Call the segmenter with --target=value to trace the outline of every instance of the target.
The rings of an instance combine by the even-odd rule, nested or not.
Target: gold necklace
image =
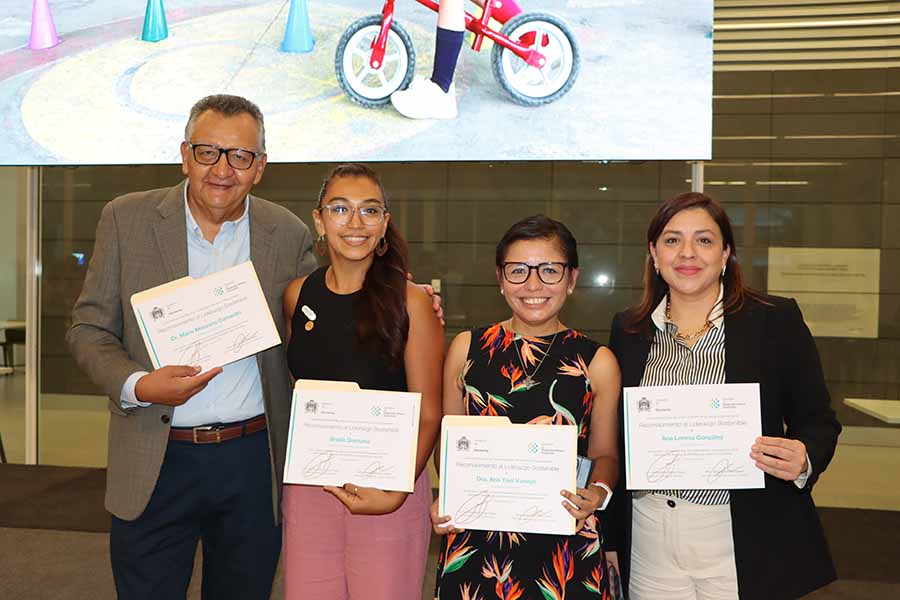
[[[556,331],[553,336],[547,348],[543,351],[543,355],[533,372],[530,374],[528,373],[520,351],[519,346],[515,344],[515,339],[513,342],[519,362],[525,376],[525,378],[522,383],[525,389],[528,390],[540,384],[534,378],[552,347],[555,340],[558,335],[559,331]],[[524,336],[517,334],[520,338],[524,339]],[[508,330],[512,331],[511,325]],[[511,324],[511,318],[509,322]]]
[[[714,325],[708,318],[701,328],[696,331],[689,333],[681,333],[680,331],[676,331],[675,335],[676,339],[688,342],[692,341],[700,337]],[[665,317],[668,322],[673,322],[671,316],[671,307],[670,298],[667,294],[665,313]]]

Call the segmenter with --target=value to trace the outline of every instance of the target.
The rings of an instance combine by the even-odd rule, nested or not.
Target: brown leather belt
[[[267,428],[267,423],[265,415],[260,415],[248,420],[232,424],[221,424],[200,426],[191,428],[177,428],[173,426],[170,430],[169,439],[174,441],[189,442],[200,444],[219,443],[261,431]]]

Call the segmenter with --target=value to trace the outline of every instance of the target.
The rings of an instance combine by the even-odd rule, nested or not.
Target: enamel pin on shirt
[[[314,322],[316,319],[316,315],[314,311],[307,305],[303,305],[301,308],[301,312],[309,319],[305,325],[305,331],[311,331],[314,327]]]

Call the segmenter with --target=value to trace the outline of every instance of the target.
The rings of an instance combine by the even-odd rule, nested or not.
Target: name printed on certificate
[[[185,277],[133,295],[131,299],[132,307],[154,368],[170,365],[200,366],[203,371],[228,364],[280,344],[281,340],[265,298],[252,262],[248,261],[201,278]]]
[[[751,447],[761,432],[761,419],[759,385],[755,383],[738,384],[634,387],[624,388],[624,410],[627,489],[639,490],[680,489],[755,489],[764,487],[764,474],[749,456]]]
[[[465,529],[572,535],[575,531],[575,520],[562,506],[561,489],[576,491],[577,433],[575,426],[555,426],[511,424],[506,417],[445,416],[442,423],[440,467],[439,513],[451,516],[454,526]]]
[[[393,491],[412,492],[414,486],[421,397],[420,393],[361,390],[355,383],[297,380],[294,393],[283,483],[324,486],[328,485],[341,486],[347,483]]]

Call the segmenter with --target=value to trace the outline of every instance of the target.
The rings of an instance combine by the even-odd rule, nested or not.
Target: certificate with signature
[[[280,344],[281,340],[272,317],[252,262],[248,261],[201,278],[185,277],[133,295],[131,299],[132,307],[154,368],[170,365],[201,366],[203,371],[228,364]]]
[[[441,436],[439,514],[451,516],[455,526],[465,529],[572,535],[575,531],[575,520],[562,506],[561,490],[576,491],[577,434],[575,426],[558,426],[511,424],[507,417],[449,416],[443,418]]]
[[[355,383],[299,380],[295,385],[283,483],[339,486],[349,483],[386,490],[412,492],[414,485],[421,397],[420,393],[361,390]]]
[[[637,490],[672,489],[751,489],[764,487],[764,475],[750,457],[750,450],[757,436],[761,435],[761,419],[759,385],[754,383],[711,385],[630,387],[624,389],[624,409],[627,488]]]

